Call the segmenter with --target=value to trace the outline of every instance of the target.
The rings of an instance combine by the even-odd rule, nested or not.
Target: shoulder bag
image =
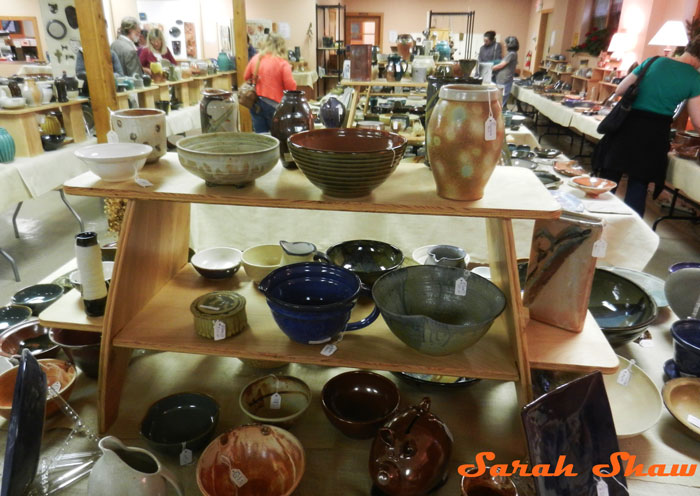
[[[635,82],[626,90],[621,99],[611,110],[605,118],[600,123],[597,128],[597,132],[601,134],[608,134],[617,131],[622,125],[627,116],[632,109],[632,105],[638,94],[640,83],[649,68],[659,56],[654,56],[641,71]]]
[[[239,104],[251,110],[258,100],[258,96],[256,90],[257,77],[259,68],[263,55],[260,55],[256,64],[255,70],[252,78],[241,85],[238,91],[238,98]]]

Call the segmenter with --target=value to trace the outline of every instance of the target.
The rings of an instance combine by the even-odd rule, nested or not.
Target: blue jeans
[[[273,101],[262,97],[261,96],[251,110],[251,113],[253,125],[253,129],[255,133],[263,133],[271,131],[272,119],[277,106],[272,104]]]
[[[503,87],[503,99],[502,106],[505,107],[512,89],[513,84],[513,80],[511,78],[511,80],[504,84]]]

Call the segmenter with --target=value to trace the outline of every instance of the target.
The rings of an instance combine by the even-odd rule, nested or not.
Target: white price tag
[[[639,346],[643,347],[644,348],[649,348],[654,347],[654,344],[652,340],[650,339],[643,339],[638,342]]]
[[[217,320],[215,321],[214,322],[214,340],[217,341],[226,338],[226,325],[223,321]]]
[[[485,141],[492,141],[496,139],[497,135],[497,123],[495,119],[491,116],[485,121]]]
[[[628,385],[631,378],[631,374],[628,368],[627,368],[619,372],[617,379],[617,383],[623,386],[627,386]]]
[[[604,258],[606,254],[607,246],[606,241],[600,239],[594,243],[592,251],[592,256],[596,258]]]
[[[466,279],[462,277],[462,278],[457,279],[455,283],[455,295],[460,296],[464,296],[466,295],[467,287],[467,283]]]
[[[279,393],[275,393],[271,396],[270,401],[270,409],[277,410],[281,408],[282,397]]]
[[[603,480],[602,479],[598,479],[596,483],[596,490],[597,496],[609,496],[609,491],[607,483]]]
[[[49,398],[54,398],[52,397],[58,396],[61,389],[61,383],[57,381],[49,386],[49,389],[48,394]]]
[[[112,131],[107,132],[106,136],[108,144],[109,143],[119,143],[119,137],[116,131],[110,130]]]
[[[691,424],[699,428],[700,428],[700,418],[698,418],[691,414],[688,414],[687,421]]]
[[[332,344],[327,344],[329,345],[324,346],[320,353],[325,356],[330,356],[334,354],[337,350],[338,349],[336,345]]]
[[[153,183],[152,183],[146,179],[139,177],[138,176],[135,180],[136,183],[140,186],[145,188],[154,186],[153,185]]]
[[[248,482],[248,480],[244,474],[238,469],[232,469],[230,473],[230,477],[232,481],[236,486],[240,488]]]
[[[188,465],[192,463],[192,451],[188,449],[184,448],[181,452],[179,456],[180,465],[183,466]]]

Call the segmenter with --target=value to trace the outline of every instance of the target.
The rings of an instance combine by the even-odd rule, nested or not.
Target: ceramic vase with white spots
[[[438,196],[454,200],[473,201],[483,197],[485,187],[500,157],[505,131],[500,102],[500,93],[495,86],[461,85],[446,85],[440,89],[440,97],[429,120],[427,133],[429,137],[427,145],[432,170],[437,186]],[[495,129],[491,136],[486,135],[486,123],[491,115],[495,121]]]
[[[162,110],[146,108],[133,108],[135,109],[119,110],[111,113],[111,124],[112,128],[117,134],[121,143],[137,143],[150,145],[153,149],[149,155],[147,161],[148,163],[155,162],[166,153],[167,149],[166,121],[165,114]]]

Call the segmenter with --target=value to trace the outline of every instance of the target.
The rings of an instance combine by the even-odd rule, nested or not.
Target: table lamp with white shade
[[[668,57],[673,48],[673,47],[684,46],[689,42],[686,29],[683,21],[673,20],[671,21],[666,21],[663,25],[650,41],[648,45],[664,46],[664,56]]]

